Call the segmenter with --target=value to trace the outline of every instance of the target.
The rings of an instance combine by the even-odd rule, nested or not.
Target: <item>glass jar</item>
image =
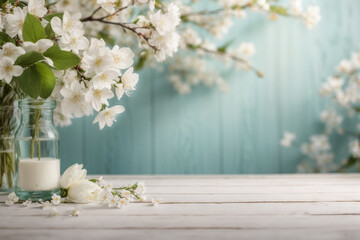
[[[14,152],[14,133],[17,126],[15,111],[16,107],[13,105],[5,105],[0,107],[0,191],[1,193],[13,191],[15,180],[14,175],[15,175]]]
[[[20,124],[16,131],[14,140],[15,148],[15,162],[16,180],[15,193],[19,196],[20,200],[29,200],[33,201],[50,200],[54,193],[60,195],[59,178],[60,180],[60,163],[58,147],[58,133],[54,125],[53,118],[53,111],[56,105],[55,101],[51,100],[40,100],[27,99],[19,101],[19,107],[21,111],[21,119]]]

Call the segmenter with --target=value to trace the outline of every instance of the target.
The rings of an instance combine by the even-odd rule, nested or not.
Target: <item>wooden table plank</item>
[[[354,239],[360,238],[360,175],[354,174],[345,175],[337,174],[328,174],[324,175],[288,175],[204,176],[105,176],[114,186],[141,181],[146,182],[148,197],[162,198],[162,203],[158,208],[150,206],[150,202],[130,204],[126,209],[111,209],[103,205],[86,205],[64,204],[58,207],[60,216],[54,217],[49,217],[47,212],[37,208],[25,208],[19,205],[9,208],[0,202],[0,239],[22,239],[26,236],[36,239],[70,239],[74,235],[78,239],[116,239],[120,236],[124,239],[138,239],[142,238],[153,239],[184,239],[233,239],[237,238],[258,239]],[[69,211],[75,206],[80,206],[81,213],[80,217],[69,217]],[[6,196],[1,196],[0,201],[4,201]]]

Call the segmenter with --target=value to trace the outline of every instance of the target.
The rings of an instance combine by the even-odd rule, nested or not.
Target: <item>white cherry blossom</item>
[[[71,50],[76,53],[78,54],[79,52],[79,50],[84,50],[88,48],[89,44],[89,40],[85,37],[83,36],[84,32],[85,31],[81,30],[76,29],[76,30],[71,31],[68,33],[62,35],[60,39],[60,48],[64,50],[70,51]]]
[[[116,121],[116,118],[118,114],[122,113],[126,109],[122,106],[118,105],[110,108],[107,108],[99,112],[95,119],[94,119],[93,123],[99,123],[99,126],[100,130],[104,128],[105,124],[106,125],[109,127],[111,127],[112,126],[114,121]]]
[[[22,29],[25,19],[27,12],[27,7],[23,8],[23,9],[19,7],[15,7],[13,11],[13,14],[7,14],[5,18],[7,23],[5,26],[6,30],[6,33],[12,37],[14,37],[17,35],[22,36]]]
[[[130,96],[132,91],[136,89],[135,87],[138,81],[139,77],[139,75],[135,73],[133,73],[133,68],[129,68],[124,74],[121,78],[121,81],[123,85],[124,92],[125,92],[127,96]]]
[[[28,7],[28,9],[29,13],[37,17],[42,18],[47,12],[48,11],[46,7],[45,6],[45,0],[29,0]]]
[[[114,49],[110,50],[114,60],[114,67],[120,69],[126,69],[132,66],[134,62],[133,57],[134,59],[135,55],[131,49],[127,47],[119,48],[119,46],[117,45],[112,48]]]
[[[94,89],[92,88],[88,90],[85,97],[86,101],[91,103],[94,110],[98,111],[101,109],[102,105],[102,104],[109,105],[108,100],[109,99],[110,99],[115,96],[114,95],[113,92],[109,89],[105,88],[100,90],[101,89]]]
[[[91,83],[93,87],[93,88],[98,89],[105,89],[103,88],[111,89],[111,86],[116,83],[119,79],[119,72],[113,69],[109,69],[99,73],[92,78]]]
[[[295,134],[288,132],[284,132],[283,138],[281,139],[280,144],[284,147],[289,147],[291,146],[293,141],[294,141],[296,137]]]
[[[53,17],[51,20],[51,26],[53,30],[56,34],[61,36],[65,34],[67,34],[72,31],[81,30],[84,24],[80,21],[81,15],[80,13],[71,14],[66,11],[65,11],[63,15],[62,21],[59,17]]]
[[[91,112],[88,108],[88,106],[85,102],[85,96],[83,87],[80,83],[76,82],[73,82],[70,87],[70,88],[65,87],[60,90],[61,95],[65,98],[62,101],[62,112],[66,114],[72,114],[76,117],[82,117],[84,114],[87,115],[91,114]]]
[[[9,43],[5,43],[0,50],[0,58],[4,57],[8,57],[14,61],[21,55],[25,54],[25,50],[21,47],[18,47],[12,43],[8,42]]]
[[[21,75],[23,73],[23,69],[21,66],[15,65],[14,66],[14,62],[11,58],[7,57],[2,57],[0,60],[0,79],[4,80],[7,82],[5,83],[10,83],[13,77],[13,76],[17,77]]]

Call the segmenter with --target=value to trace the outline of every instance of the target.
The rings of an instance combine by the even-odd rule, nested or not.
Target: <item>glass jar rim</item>
[[[18,105],[20,109],[40,109],[38,108],[45,109],[54,109],[56,106],[56,102],[55,100],[43,99],[35,99],[27,98],[25,99],[19,100]]]

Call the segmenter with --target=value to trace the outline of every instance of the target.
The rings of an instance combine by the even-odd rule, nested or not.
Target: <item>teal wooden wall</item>
[[[232,30],[240,41],[253,41],[258,49],[253,63],[265,73],[265,78],[259,79],[254,74],[220,69],[229,84],[229,92],[221,93],[217,90],[197,86],[190,95],[180,96],[174,91],[164,75],[149,69],[143,71],[137,89],[131,98],[121,100],[127,111],[120,116],[117,123],[111,128],[99,131],[98,126],[92,124],[92,118],[77,119],[71,127],[60,129],[62,169],[76,162],[83,163],[90,173],[135,174],[227,174],[250,173],[290,173],[296,171],[296,165],[303,159],[297,150],[284,149],[278,144],[283,131],[287,130],[297,133],[300,141],[305,141],[311,133],[323,131],[318,116],[326,104],[325,100],[318,96],[318,91],[321,84],[342,58],[348,57],[351,51],[360,45],[360,0],[307,0],[305,4],[320,4],[323,19],[315,30],[310,31],[298,20],[281,18],[275,22],[268,21],[266,16],[258,13],[250,13],[248,18],[240,21]],[[344,151],[345,145],[338,142],[339,151]]]

